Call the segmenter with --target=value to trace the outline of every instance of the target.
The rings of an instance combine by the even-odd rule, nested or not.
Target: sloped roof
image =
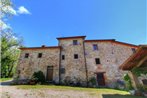
[[[85,40],[85,42],[111,42],[117,44],[129,46],[137,48],[139,47],[136,45],[123,42],[116,41],[115,39],[102,39],[100,40]]]
[[[147,66],[147,45],[140,45],[136,52],[137,53],[135,53],[128,58],[119,68],[123,70],[131,70],[133,68],[137,66],[137,64],[139,64],[141,60],[144,60],[145,66]]]
[[[49,49],[62,48],[59,46],[53,46],[49,47],[43,46],[45,47],[23,47],[18,49],[23,50],[28,50],[41,49]]]
[[[73,36],[71,37],[62,37],[56,38],[59,40],[68,39],[79,38],[83,38],[83,39],[87,36]]]

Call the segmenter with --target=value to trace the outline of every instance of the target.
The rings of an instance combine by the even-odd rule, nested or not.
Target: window
[[[133,53],[137,52],[136,51],[135,48],[131,48]]]
[[[74,59],[78,59],[78,54],[74,54]]]
[[[29,53],[26,53],[25,56],[25,58],[28,58],[29,57]]]
[[[65,55],[62,55],[62,60],[65,60]]]
[[[20,72],[22,71],[18,70],[18,74],[22,73]]]
[[[100,59],[99,58],[95,58],[95,60],[96,64],[100,64]]]
[[[41,58],[42,57],[42,53],[38,53],[38,58]]]
[[[65,68],[61,68],[60,70],[61,74],[64,74],[65,72]]]
[[[147,85],[147,79],[143,79],[142,81],[144,85]]]
[[[78,41],[77,40],[73,40],[73,45],[78,45]]]
[[[98,45],[97,44],[93,44],[93,50],[98,50]]]

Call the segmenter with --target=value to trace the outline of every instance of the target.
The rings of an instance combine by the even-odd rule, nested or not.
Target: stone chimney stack
[[[47,47],[44,45],[40,46],[43,47]]]

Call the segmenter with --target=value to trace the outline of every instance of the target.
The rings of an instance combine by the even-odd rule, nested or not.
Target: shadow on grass
[[[104,94],[103,93],[102,98],[145,98],[147,97],[139,96],[127,95],[123,95],[115,94]]]
[[[0,82],[0,85],[3,86],[8,86],[9,85],[10,87],[13,82],[13,80],[9,80],[7,81]]]

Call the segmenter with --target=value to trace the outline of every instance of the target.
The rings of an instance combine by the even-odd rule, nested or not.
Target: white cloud
[[[31,14],[24,6],[20,6],[18,9],[17,13],[20,14]]]

